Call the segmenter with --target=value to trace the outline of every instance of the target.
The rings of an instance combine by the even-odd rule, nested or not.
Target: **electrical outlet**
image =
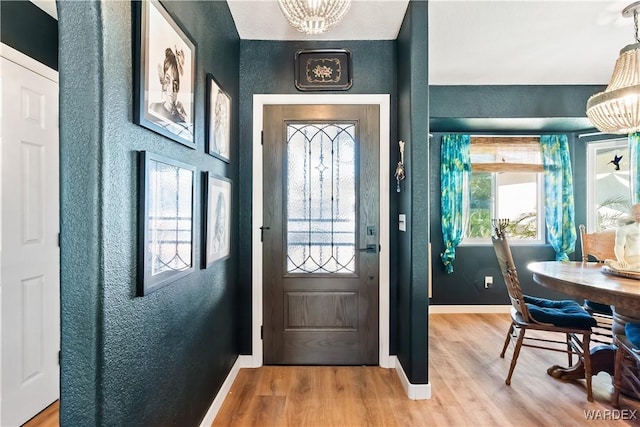
[[[491,288],[493,284],[493,277],[491,276],[485,276],[484,281],[484,285],[485,289]]]

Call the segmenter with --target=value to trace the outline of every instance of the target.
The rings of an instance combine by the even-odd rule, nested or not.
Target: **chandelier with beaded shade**
[[[626,7],[622,12],[623,17],[634,17],[635,39],[636,43],[625,46],[620,52],[609,84],[605,90],[590,97],[587,103],[586,113],[591,122],[602,132],[616,134],[626,134],[640,131],[640,39],[638,35],[638,11],[640,7],[640,0]]]
[[[349,9],[351,0],[278,0],[279,5],[284,15],[290,24],[299,31],[308,34],[320,34],[325,32],[341,20],[345,16]]]

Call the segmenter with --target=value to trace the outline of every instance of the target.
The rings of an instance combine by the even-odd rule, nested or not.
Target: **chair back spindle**
[[[506,228],[510,220],[498,219],[493,221],[494,225],[494,234],[492,237],[492,242],[511,302],[512,307],[519,313],[524,322],[531,322],[531,318],[524,300],[524,295],[518,278],[517,271],[510,249],[506,235]]]

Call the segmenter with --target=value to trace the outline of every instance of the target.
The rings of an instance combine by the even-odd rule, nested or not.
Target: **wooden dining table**
[[[613,312],[613,334],[624,334],[624,325],[628,322],[640,322],[640,280],[613,275],[604,273],[602,269],[603,264],[595,262],[573,262],[545,261],[530,263],[527,267],[532,274],[535,282],[543,286],[580,299],[587,299],[612,306]],[[613,375],[615,350],[614,345],[601,345],[591,348],[592,375],[596,375],[603,371]],[[561,367],[555,366],[549,369],[548,373],[554,377],[567,380],[584,378],[584,367],[579,364],[572,367]]]

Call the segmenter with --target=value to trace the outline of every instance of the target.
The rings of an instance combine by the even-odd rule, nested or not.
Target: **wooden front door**
[[[272,105],[264,107],[264,166],[263,268],[264,303],[263,336],[265,364],[378,365],[379,208],[379,105]]]

